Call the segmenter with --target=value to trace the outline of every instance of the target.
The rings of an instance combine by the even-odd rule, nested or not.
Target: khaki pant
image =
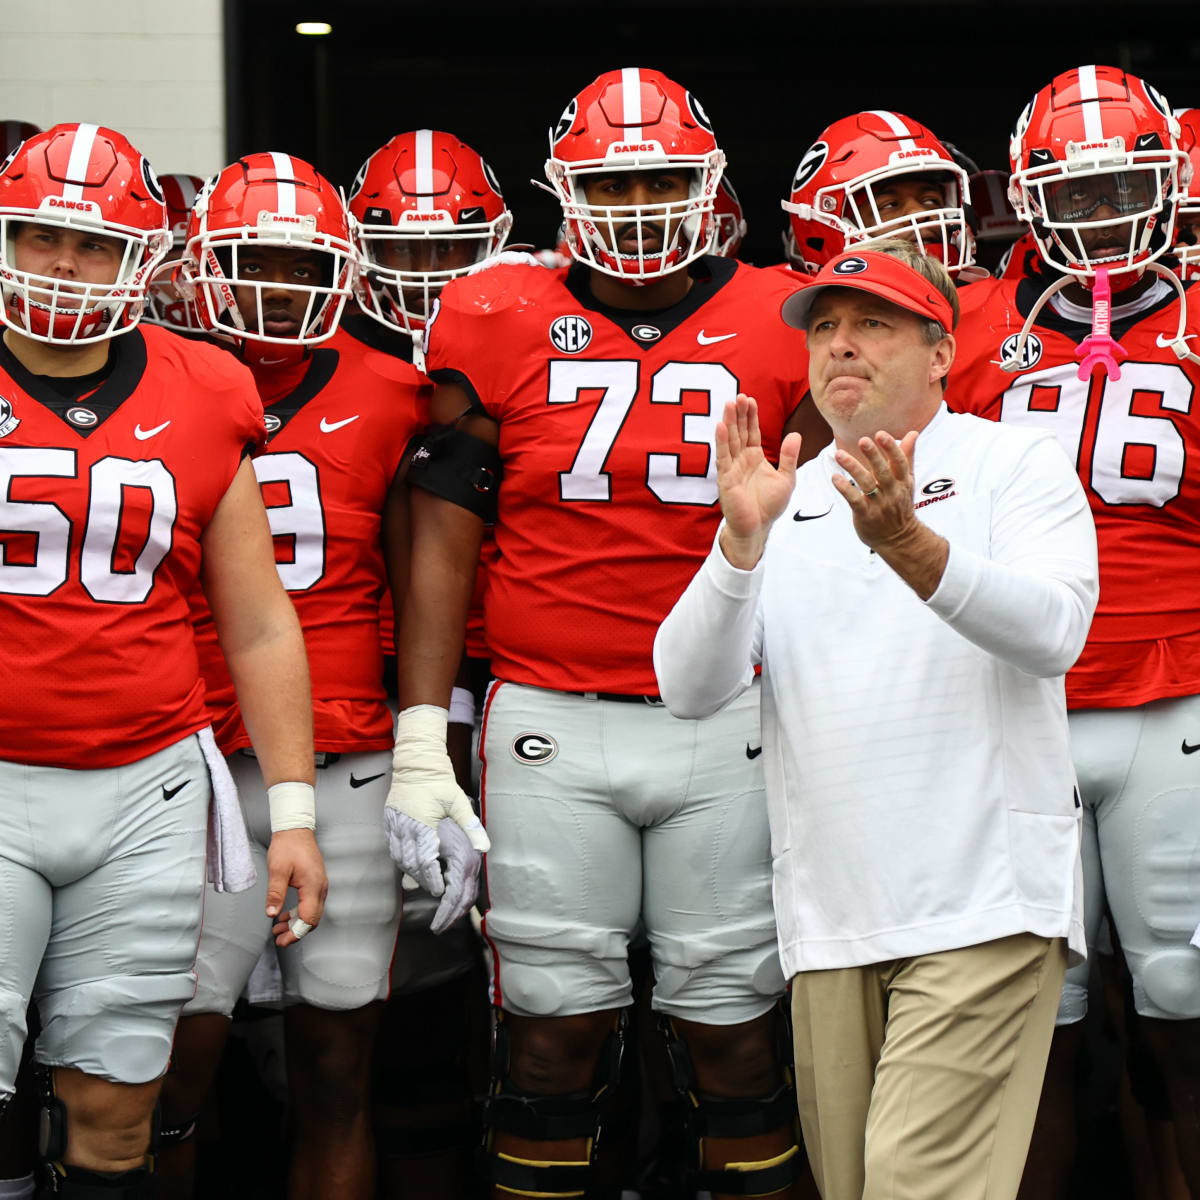
[[[1010,1200],[1017,1194],[1035,1118],[1066,964],[1066,942],[1022,934],[971,947],[857,968],[804,972],[793,979],[792,1002],[799,1111],[808,1152],[823,1200]]]

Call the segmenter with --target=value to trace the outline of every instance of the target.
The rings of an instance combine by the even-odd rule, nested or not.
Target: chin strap
[[[1111,290],[1106,269],[1098,267],[1093,302],[1093,331],[1081,344],[1076,354],[1084,359],[1079,368],[1079,379],[1086,380],[1098,364],[1114,379],[1120,379],[1120,368],[1112,357],[1104,353],[1106,347],[1123,358],[1127,352],[1110,336]],[[1027,343],[1040,312],[1054,295],[1075,281],[1075,276],[1063,275],[1042,292],[1025,321],[1012,351],[1000,360],[993,360],[994,364],[1010,374],[1022,370]],[[1187,335],[1187,297],[1181,282],[1175,273],[1157,262],[1150,262],[1144,267],[1166,280],[1176,292],[1179,302],[1176,330],[1171,340],[1166,343],[1180,361],[1189,360],[1200,366],[1200,358],[1189,349],[1187,342],[1192,335]],[[1100,322],[1099,299],[1104,301],[1103,327]],[[1104,279],[1105,295],[1098,295],[1102,275]]]

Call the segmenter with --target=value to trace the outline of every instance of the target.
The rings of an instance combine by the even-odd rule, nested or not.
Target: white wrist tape
[[[313,785],[300,782],[280,782],[268,788],[268,798],[272,833],[295,829],[315,830],[316,825],[315,808],[315,790]]]
[[[456,686],[452,689],[449,713],[449,722],[467,725],[473,727],[475,719],[475,702],[473,693],[468,689]]]
[[[446,732],[449,716],[448,709],[436,705],[423,704],[409,707],[400,711],[396,723],[396,743],[420,743],[422,749],[437,749],[445,752]]]

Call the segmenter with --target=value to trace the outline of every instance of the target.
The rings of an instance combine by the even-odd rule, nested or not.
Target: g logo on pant
[[[510,748],[514,758],[527,765],[542,765],[552,760],[558,754],[558,746],[556,741],[548,735],[530,732],[524,732],[515,737]]]

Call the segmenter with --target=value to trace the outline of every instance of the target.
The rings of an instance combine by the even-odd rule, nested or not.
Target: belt
[[[314,752],[314,767],[323,769],[333,765],[342,757],[340,752]],[[237,753],[248,758],[257,759],[257,755],[253,749],[248,747],[238,749]]]
[[[654,695],[623,694],[602,692],[583,692],[581,693],[573,693],[589,700],[599,700],[623,703],[641,703],[653,706],[663,706],[664,702],[660,696]]]

